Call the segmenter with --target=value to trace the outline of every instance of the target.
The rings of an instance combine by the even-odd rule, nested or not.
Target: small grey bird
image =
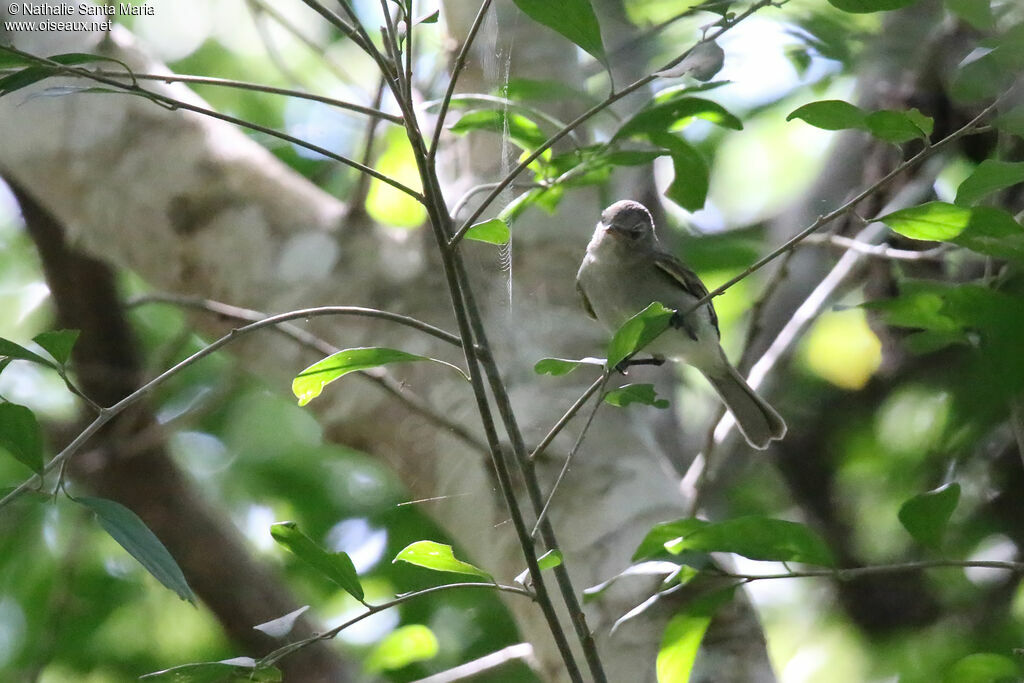
[[[588,313],[613,332],[631,317],[656,301],[678,312],[670,327],[644,349],[652,354],[694,366],[708,379],[735,418],[741,432],[752,447],[765,450],[771,441],[783,438],[786,432],[786,424],[776,411],[752,389],[727,359],[721,347],[717,316],[711,302],[684,316],[708,291],[696,274],[660,247],[650,212],[639,202],[623,200],[610,205],[602,214],[577,275],[576,286]]]

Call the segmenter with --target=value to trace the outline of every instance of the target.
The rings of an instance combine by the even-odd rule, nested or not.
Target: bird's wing
[[[708,290],[697,275],[670,254],[658,251],[655,255],[655,265],[664,273],[672,279],[677,286],[681,286],[686,292],[697,299],[701,299],[708,294]],[[706,304],[709,311],[711,322],[716,332],[720,337],[718,318],[713,306],[710,301]]]
[[[584,309],[591,318],[596,320],[597,316],[578,278],[576,279],[576,289]]]

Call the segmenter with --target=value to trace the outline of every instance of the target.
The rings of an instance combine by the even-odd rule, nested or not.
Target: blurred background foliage
[[[790,419],[789,453],[814,448],[814,462],[802,479],[764,459],[750,459],[732,473],[714,502],[720,515],[815,516],[822,496],[799,490],[819,470],[829,470],[827,498],[838,511],[817,516],[827,540],[843,539],[837,557],[878,564],[915,559],[1018,559],[1024,535],[1020,458],[1007,421],[1007,404],[1024,386],[1024,322],[1019,267],[973,253],[951,252],[937,265],[882,261],[888,297],[865,292],[866,276],[803,335],[780,394],[781,412]],[[437,583],[437,575],[391,560],[401,548],[423,537],[451,543],[384,465],[364,454],[325,442],[315,418],[295,405],[286,388],[250,375],[227,355],[215,355],[162,386],[151,400],[178,463],[244,533],[254,553],[279,569],[320,620],[333,625],[357,613],[360,605],[271,541],[269,524],[290,518],[318,543],[350,554],[372,601]],[[775,11],[761,12],[721,40],[727,62],[710,97],[743,119],[742,132],[695,121],[684,134],[710,164],[709,194],[705,209],[692,212],[664,204],[680,251],[711,288],[736,275],[774,244],[766,226],[803,198],[825,172],[837,134],[785,118],[810,100],[855,99],[866,49],[882,29],[884,14],[847,14],[817,0],[791,0]],[[205,607],[194,608],[164,590],[71,502],[40,505],[26,499],[0,514],[0,680],[118,682],[173,665],[236,656]],[[950,569],[924,574],[915,605],[894,594],[893,607],[909,611],[899,620],[857,613],[854,595],[816,578],[761,582],[751,585],[780,681],[945,681],[952,663],[975,652],[1005,653],[1024,646],[1024,597],[1015,578],[1004,572]],[[206,74],[307,90],[341,99],[371,103],[378,86],[365,55],[300,6],[253,0],[180,0],[151,16],[124,20],[142,42],[177,73]],[[367,620],[341,634],[337,646],[362,662],[368,679],[414,680],[519,641],[514,624],[496,596],[452,591],[425,598]],[[277,128],[348,156],[359,157],[368,129],[365,121],[318,103],[198,84],[194,89],[220,111]],[[53,314],[37,258],[11,198],[0,192],[0,328],[6,337],[23,343],[52,326]],[[77,405],[54,373],[17,361],[0,374],[0,395],[33,409],[45,424],[51,453],[76,426]],[[150,305],[134,308],[130,318],[152,374],[202,347],[181,313],[170,307]],[[647,42],[652,66],[663,63],[693,42],[709,13],[679,19],[679,0],[623,0],[623,8],[641,32],[663,25]],[[897,513],[908,498],[951,481],[960,482],[963,494],[940,549],[921,548],[900,524]],[[361,181],[353,170],[276,140],[252,134],[291,167],[338,197],[358,196]],[[1022,18],[1014,2],[949,0],[943,22],[962,22],[976,41]],[[749,309],[766,279],[757,274],[715,299],[728,352],[738,356]],[[368,215],[395,230],[420,230],[425,217],[419,205],[374,180],[365,195]],[[1020,159],[1021,140],[1007,136],[979,158],[962,153],[944,160],[933,194],[947,202],[982,158]],[[417,68],[427,99],[442,95],[447,64],[442,28],[428,23],[419,28]],[[415,166],[402,131],[382,124],[373,132],[379,170],[417,187]],[[556,95],[571,101],[603,98],[606,81],[598,71],[574,93],[558,83],[530,103],[542,109]],[[418,661],[404,661],[409,647],[387,636],[412,625],[430,629]],[[0,458],[0,482],[19,482],[28,472],[14,458]],[[126,296],[147,291],[145,283],[124,272],[119,285]],[[671,182],[671,161],[663,157],[654,164],[660,190]],[[532,680],[526,667],[475,680]],[[374,27],[377,2],[354,3]],[[1015,213],[1020,194],[997,198]],[[438,9],[424,0],[417,15]],[[602,181],[614,188],[616,169]]]

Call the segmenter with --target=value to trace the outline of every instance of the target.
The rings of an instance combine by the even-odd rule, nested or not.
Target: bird
[[[631,200],[619,200],[602,212],[577,274],[576,287],[586,312],[613,333],[631,317],[656,301],[675,311],[669,327],[644,349],[656,356],[691,365],[705,376],[734,417],[741,433],[753,448],[763,450],[786,435],[787,424],[771,405],[756,393],[728,360],[721,346],[717,315],[710,300],[695,311],[690,309],[709,292],[698,276],[678,259],[661,247],[650,211],[642,204]]]

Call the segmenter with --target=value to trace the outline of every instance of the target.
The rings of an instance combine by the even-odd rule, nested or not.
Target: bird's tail
[[[708,379],[733,415],[741,432],[752,447],[761,450],[766,449],[771,441],[783,438],[787,430],[787,426],[779,414],[763,399],[754,391],[736,369],[726,362],[720,373],[707,374]]]

